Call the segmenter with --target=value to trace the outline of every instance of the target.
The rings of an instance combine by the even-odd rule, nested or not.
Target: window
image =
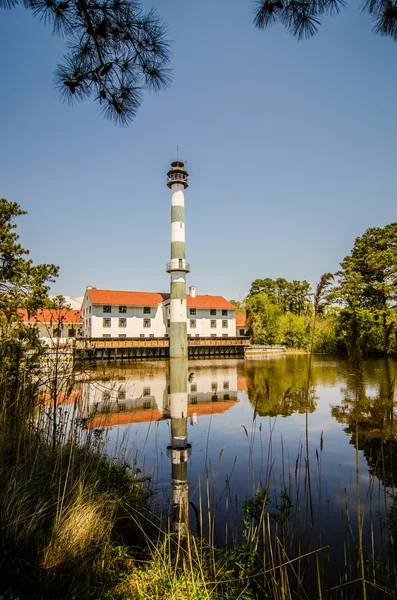
[[[211,328],[216,328],[216,320],[211,320],[210,323]]]
[[[154,334],[150,334],[149,336],[150,338],[154,338]]]
[[[196,319],[191,319],[190,322],[190,327],[192,328],[196,328]]]
[[[118,412],[122,412],[126,410],[126,405],[123,403],[119,404],[118,403],[117,408]]]
[[[149,396],[151,395],[151,391],[150,387],[144,387],[143,390],[142,396],[145,397]]]
[[[224,394],[224,400],[227,401],[230,399],[230,395],[228,394]]]
[[[101,337],[106,338],[111,338],[111,334],[103,334],[103,336]]]
[[[170,327],[170,319],[168,319],[167,322],[167,327]]]
[[[151,407],[151,402],[149,401],[145,401],[143,404],[143,408],[146,409],[150,409]]]
[[[201,336],[199,334],[195,334],[195,337],[198,338]]]
[[[222,328],[228,328],[228,320],[222,320]]]
[[[93,313],[92,312],[92,308],[93,307],[89,306],[89,314]]]
[[[72,328],[69,328],[68,331],[68,337],[76,337],[76,329]]]
[[[103,392],[102,395],[102,402],[106,403],[109,402],[110,402],[110,393],[108,392]]]
[[[103,312],[106,313],[111,313],[111,305],[104,305],[103,308]]]
[[[216,316],[216,309],[210,309],[210,315],[215,316]]]
[[[217,337],[216,334],[211,334],[211,338],[216,338]]]
[[[167,388],[167,393],[170,394],[170,385],[168,385]]]
[[[144,338],[145,336],[145,334],[140,334],[140,338]]]
[[[218,397],[215,393],[212,397],[212,402],[216,402],[218,401]]]
[[[217,384],[216,382],[212,382],[211,386],[211,390],[214,392],[218,391],[217,390]]]
[[[166,332],[164,337],[167,338],[169,337],[169,334],[167,333]]]
[[[196,315],[196,308],[190,308],[190,315]]]
[[[125,334],[119,334],[118,337],[121,338],[125,338],[128,336]]]
[[[222,336],[223,338],[228,337],[228,334],[224,334],[226,333],[222,334]]]
[[[126,391],[124,390],[119,390],[117,396],[118,400],[125,400],[126,398]]]
[[[240,329],[239,331],[239,335],[242,336],[244,336],[244,329]]]
[[[150,328],[151,326],[151,319],[143,319],[143,327],[146,328]]]
[[[127,313],[127,307],[123,305],[120,305],[119,308],[119,313],[125,313],[123,314]]]
[[[197,384],[192,384],[191,387],[191,392],[197,392]]]
[[[54,327],[53,332],[53,336],[56,337],[61,337],[61,328],[59,327]]]
[[[228,316],[228,310],[222,309],[222,316]]]
[[[229,390],[229,381],[224,381],[223,386],[223,390]]]
[[[119,327],[125,328],[126,326],[126,318],[119,318]]]
[[[197,404],[197,396],[193,396],[192,398],[191,396],[190,403],[191,404]]]
[[[103,318],[103,326],[104,328],[111,327],[111,318]]]
[[[143,311],[145,315],[146,314],[151,314],[151,307],[144,307]]]

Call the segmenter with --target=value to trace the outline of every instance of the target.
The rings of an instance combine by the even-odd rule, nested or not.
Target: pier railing
[[[132,337],[130,338],[86,338],[76,340],[76,349],[81,350],[99,348],[120,348],[143,347],[169,347],[169,338],[160,337],[152,338],[140,338]],[[211,337],[190,337],[188,340],[188,346],[231,346],[235,345],[242,346],[249,346],[249,339],[242,337],[226,337],[228,338],[219,337],[215,338]]]

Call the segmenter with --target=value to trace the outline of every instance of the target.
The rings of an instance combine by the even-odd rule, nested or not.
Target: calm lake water
[[[199,526],[197,514],[200,509],[204,517],[200,527],[219,545],[231,544],[241,536],[241,508],[244,501],[266,485],[269,490],[269,511],[289,522],[296,538],[302,539],[315,529],[317,547],[328,546],[329,564],[343,570],[347,552],[353,552],[358,543],[357,516],[362,515],[364,544],[376,555],[382,542],[382,517],[393,493],[397,464],[395,457],[394,392],[395,363],[378,360],[364,362],[361,374],[354,373],[348,361],[322,356],[313,357],[309,375],[309,357],[305,355],[278,355],[262,360],[225,360],[189,362],[187,389],[187,436],[192,448],[186,465],[190,508],[190,526],[195,532]],[[89,372],[81,386],[80,412],[93,415],[92,426],[106,428],[108,454],[134,463],[146,475],[150,475],[159,502],[169,503],[171,499],[171,458],[168,449],[171,434],[168,363],[163,362],[135,362],[122,365],[101,365]],[[308,458],[311,467],[308,480]]]

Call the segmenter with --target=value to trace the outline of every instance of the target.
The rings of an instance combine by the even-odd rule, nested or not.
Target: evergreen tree
[[[332,16],[339,14],[340,10],[346,6],[346,0],[256,0],[254,23],[256,27],[263,29],[278,23],[284,25],[286,29],[299,39],[311,37],[316,34],[321,23],[321,19],[326,16]],[[390,37],[397,41],[397,3],[393,0],[366,0],[362,8],[363,12],[369,14],[374,22],[373,30],[375,34]]]
[[[166,39],[166,29],[153,10],[145,13],[137,2],[126,0],[0,0],[0,8],[11,8],[21,3],[43,22],[51,25],[54,33],[64,38],[68,49],[56,71],[55,78],[62,98],[70,103],[90,97],[98,101],[103,115],[119,124],[125,125],[132,121],[142,100],[142,92],[146,89],[157,91],[167,87],[170,81],[170,75],[167,66],[170,60],[169,43]]]

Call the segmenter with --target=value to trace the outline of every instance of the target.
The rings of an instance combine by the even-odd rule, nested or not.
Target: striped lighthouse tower
[[[185,249],[184,191],[188,186],[188,173],[184,167],[184,162],[177,160],[171,163],[171,168],[167,174],[168,179],[167,184],[172,192],[171,221],[171,259],[166,268],[170,276],[170,358],[188,358],[187,332],[186,284],[186,275],[190,270],[190,265],[186,262]]]

